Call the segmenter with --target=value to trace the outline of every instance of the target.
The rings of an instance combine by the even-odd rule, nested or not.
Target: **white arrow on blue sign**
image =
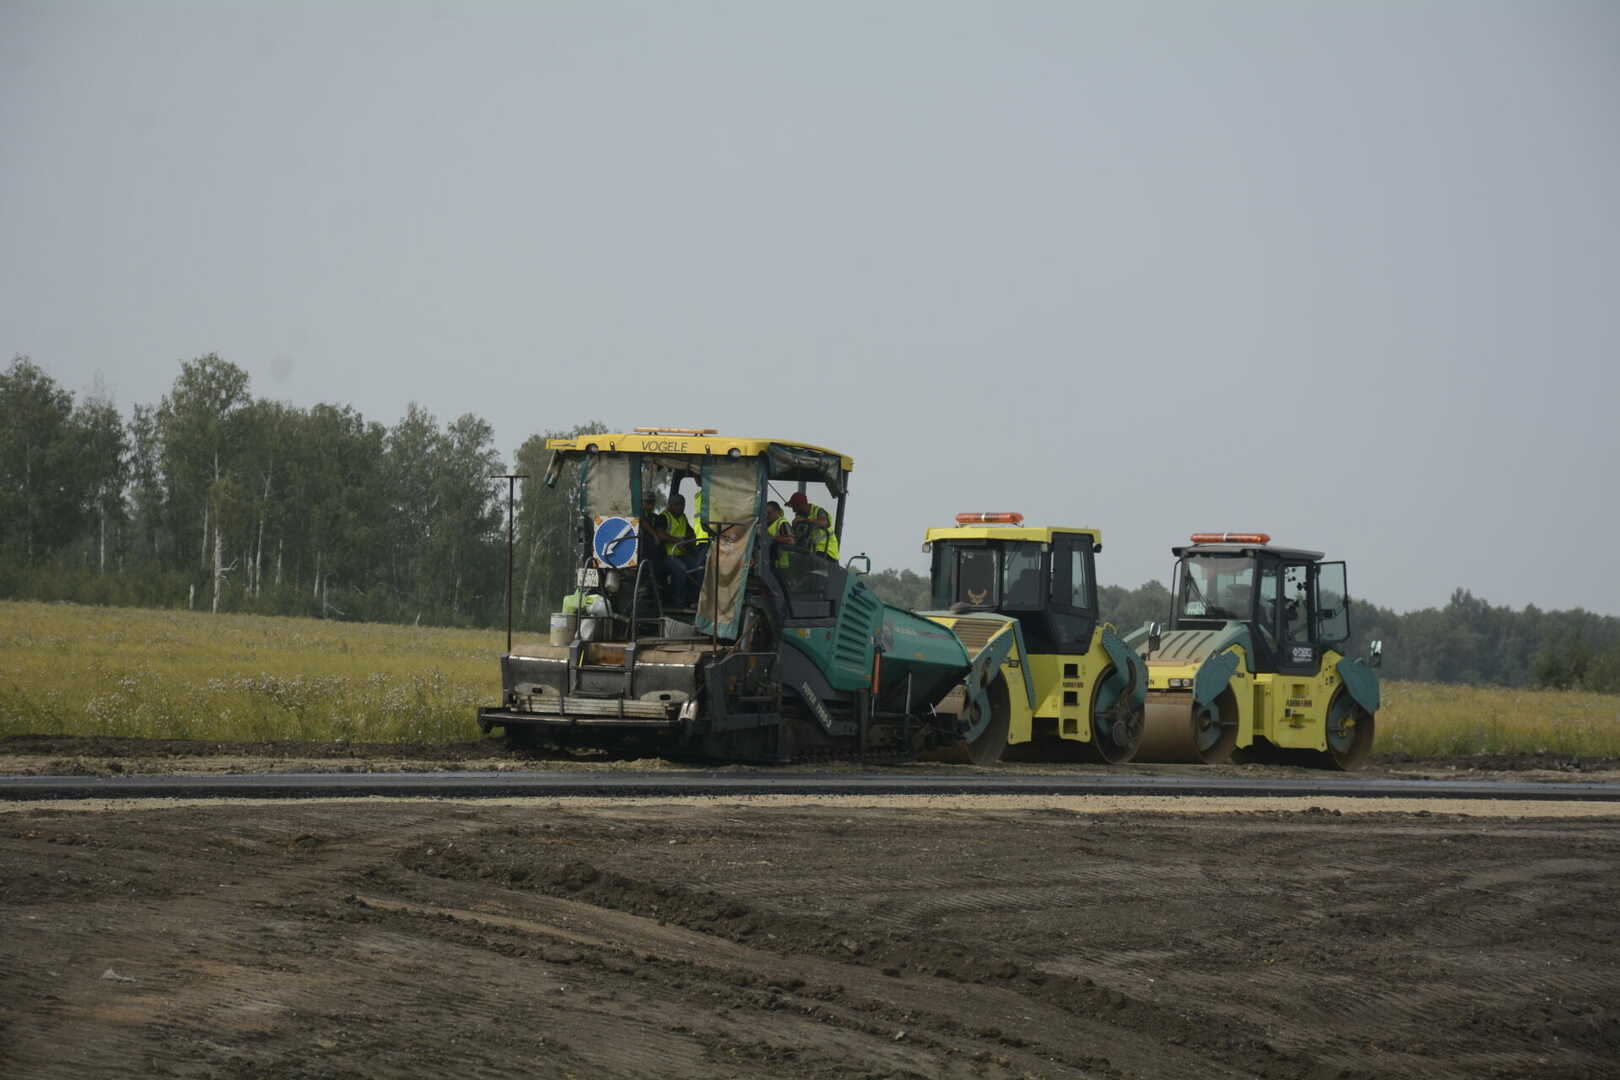
[[[607,516],[598,522],[594,536],[593,547],[596,557],[603,565],[614,568],[622,568],[635,562],[637,550],[636,524],[633,520],[620,516]]]

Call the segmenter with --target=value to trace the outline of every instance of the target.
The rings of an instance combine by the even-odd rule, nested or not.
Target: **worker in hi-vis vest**
[[[644,546],[644,552],[661,564],[661,573],[667,579],[671,607],[676,608],[691,608],[698,595],[697,571],[702,562],[695,550],[695,538],[691,524],[686,517],[684,496],[672,494],[664,511],[652,513],[653,500],[650,496],[644,498],[643,521],[653,543]]]
[[[789,565],[789,555],[787,549],[795,544],[791,527],[780,504],[770,499],[766,504],[764,531],[768,539],[774,543],[775,556],[771,564],[778,569],[786,569]]]
[[[824,508],[810,502],[804,492],[798,491],[789,497],[787,505],[795,511],[794,529],[796,534],[803,533],[807,535],[809,549],[837,563],[839,555],[839,545],[830,515]]]
[[[691,521],[697,549],[700,553],[710,541],[710,534],[703,522],[704,493],[700,484],[693,493]]]

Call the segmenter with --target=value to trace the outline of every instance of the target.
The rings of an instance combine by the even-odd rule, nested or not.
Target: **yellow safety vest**
[[[767,535],[779,541],[785,539],[790,543],[792,539],[791,528],[786,516],[780,518],[774,523],[766,527]],[[785,549],[778,545],[777,552],[773,565],[778,568],[786,568],[789,563],[789,555]]]
[[[815,504],[809,504],[804,520],[811,522],[812,547],[815,552],[825,554],[836,562],[839,556],[839,541],[833,529],[835,518],[824,509]],[[828,526],[825,530],[814,524],[816,518],[824,513],[827,517]]]
[[[676,515],[667,509],[658,515],[664,520],[664,531],[670,534],[673,539],[668,543],[664,544],[664,551],[666,555],[676,555],[681,548],[677,541],[687,536],[690,531],[690,527],[684,515]]]
[[[691,520],[694,537],[700,542],[706,542],[710,539],[708,531],[703,524],[703,492],[700,486],[693,496],[691,504],[692,510]]]

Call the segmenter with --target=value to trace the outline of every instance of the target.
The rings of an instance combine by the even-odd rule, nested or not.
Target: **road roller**
[[[1310,755],[1316,762],[1347,771],[1361,767],[1372,750],[1380,690],[1376,672],[1382,648],[1374,641],[1366,659],[1349,658],[1340,651],[1350,637],[1350,600],[1343,561],[1327,562],[1321,552],[1273,545],[1266,533],[1194,533],[1187,545],[1171,547],[1176,560],[1168,629],[1154,621],[1132,632],[1125,640],[1146,664],[1148,675],[1144,729],[1136,761],[1220,762],[1265,758],[1278,752]]]
[[[639,428],[549,441],[552,456],[543,483],[566,485],[574,521],[575,587],[552,618],[549,638],[514,644],[510,632],[502,664],[502,701],[476,713],[483,732],[501,731],[512,743],[632,749],[679,758],[774,763],[840,758],[904,760],[937,750],[995,742],[1013,713],[1004,670],[1018,643],[1015,620],[1003,620],[1002,631],[959,635],[942,623],[883,603],[863,579],[871,566],[865,555],[838,562],[853,460],[840,452],[786,439],[723,436],[710,428]]]
[[[1132,759],[1142,735],[1148,670],[1112,624],[1099,620],[1094,559],[1103,550],[1099,531],[1087,528],[1027,525],[1018,512],[967,512],[956,515],[956,525],[925,530],[925,548],[931,559],[931,611],[921,613],[971,646],[1005,638],[1009,643],[996,684],[998,708],[1005,696],[1006,722],[987,725],[977,739],[947,748],[936,756],[984,765],[1003,759],[1046,761],[1089,760],[1118,764]],[[942,712],[958,708],[964,694],[958,690],[938,706]]]

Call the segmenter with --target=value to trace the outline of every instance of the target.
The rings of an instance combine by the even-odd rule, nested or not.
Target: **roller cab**
[[[1005,645],[995,662],[998,702],[1005,698],[1005,736],[988,729],[979,742],[967,742],[958,752],[980,764],[1006,756],[1026,760],[1066,760],[1079,757],[1108,762],[1130,761],[1141,737],[1147,670],[1110,623],[1099,621],[1094,559],[1102,548],[1097,529],[1025,525],[1021,514],[1008,512],[960,513],[954,526],[926,530],[925,547],[931,554],[932,621],[951,630],[973,654],[999,641]]]
[[[1267,534],[1194,534],[1191,544],[1171,548],[1176,560],[1168,629],[1152,623],[1133,632],[1126,640],[1147,666],[1148,686],[1140,760],[1216,763],[1278,751],[1306,751],[1337,768],[1359,768],[1371,751],[1379,693],[1377,676],[1368,663],[1346,657],[1341,650],[1350,637],[1350,605],[1344,562],[1326,562],[1321,552],[1272,545]]]

